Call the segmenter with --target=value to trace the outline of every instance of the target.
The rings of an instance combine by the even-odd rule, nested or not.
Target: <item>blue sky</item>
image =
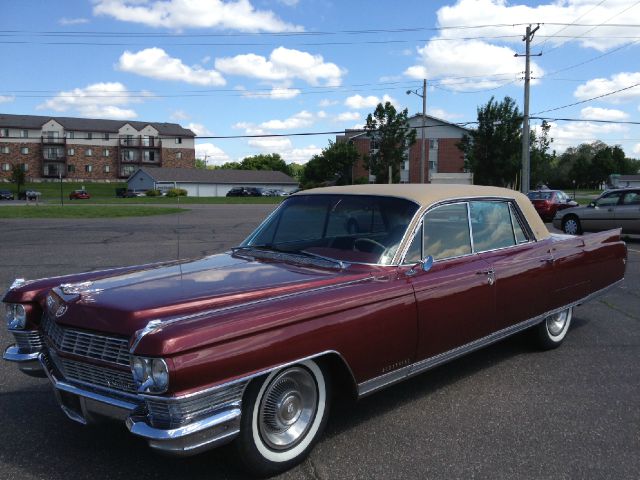
[[[586,0],[508,1],[502,0],[396,1],[244,0],[67,0],[63,2],[6,2],[0,21],[1,38],[0,113],[95,117],[177,122],[204,136],[334,131],[361,126],[378,101],[389,100],[413,114],[421,111],[421,98],[404,92],[421,87],[424,76],[428,79],[427,113],[454,122],[475,121],[477,107],[494,97],[512,96],[522,108],[524,59],[513,55],[524,52],[523,36],[527,23],[542,23],[532,43],[532,63],[531,114],[582,101],[580,104],[536,115],[582,120],[578,122],[552,121],[553,146],[557,151],[597,139],[622,146],[629,157],[640,158],[640,125],[588,121],[639,122],[640,117],[640,73],[640,0]],[[243,139],[198,139],[196,151],[210,163],[220,163],[259,153],[279,153],[289,162],[303,163],[328,144],[331,135]]]

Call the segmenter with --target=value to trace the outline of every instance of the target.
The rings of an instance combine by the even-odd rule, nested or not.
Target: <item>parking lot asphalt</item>
[[[289,479],[541,478],[558,479],[592,478],[637,479],[640,463],[640,241],[630,241],[626,281],[603,297],[576,308],[570,332],[561,348],[544,353],[531,348],[526,335],[515,336],[352,404],[340,403],[334,408],[324,435],[307,461],[278,478]],[[148,479],[240,479],[246,477],[230,460],[230,447],[185,459],[166,458],[155,454],[117,422],[85,428],[68,420],[57,406],[47,380],[26,377],[8,362],[0,362],[0,479],[104,479],[125,478]],[[243,239],[274,206],[270,205],[189,205],[190,211],[181,215],[105,220],[1,220],[0,225],[0,289],[6,288],[15,277],[35,278],[123,265],[197,256],[219,252]],[[0,327],[0,346],[11,343],[8,334]]]

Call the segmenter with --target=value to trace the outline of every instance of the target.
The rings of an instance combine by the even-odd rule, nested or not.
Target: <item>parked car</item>
[[[256,197],[263,196],[263,189],[256,187],[234,187],[227,192],[226,197]]]
[[[154,450],[177,455],[192,454],[233,441],[241,463],[255,474],[270,475],[299,463],[312,448],[326,424],[333,393],[340,391],[362,397],[526,329],[543,350],[560,346],[569,328],[574,308],[624,279],[627,249],[617,230],[577,237],[549,233],[526,195],[492,186],[414,185],[361,185],[308,190],[287,198],[245,241],[225,254],[29,281],[16,280],[4,297],[9,331],[17,341],[3,355],[30,375],[47,375],[65,414],[74,421],[87,424],[105,416],[124,422],[131,433],[145,439]],[[372,217],[355,232],[347,230],[346,217]]]
[[[19,192],[18,197],[19,200],[34,200],[38,199],[41,195],[41,192],[37,191],[29,190],[25,190],[27,191],[23,191]]]
[[[559,211],[553,219],[553,225],[569,234],[580,234],[591,231],[599,231],[617,228],[621,228],[623,233],[632,234],[640,234],[640,189],[636,188],[629,189],[619,189],[607,191],[588,205]]]
[[[89,193],[85,190],[75,190],[69,194],[69,198],[70,200],[77,199],[89,199],[91,198]]]
[[[0,200],[12,200],[15,198],[14,197],[13,193],[7,190],[0,190]]]
[[[527,195],[533,204],[536,210],[545,222],[551,222],[557,212],[557,211],[578,206],[579,204],[562,191],[558,190],[547,190],[542,190],[530,191]]]

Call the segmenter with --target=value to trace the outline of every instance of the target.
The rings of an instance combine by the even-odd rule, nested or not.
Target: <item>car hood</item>
[[[130,336],[154,319],[166,319],[231,306],[238,306],[268,297],[284,295],[348,281],[364,274],[363,270],[350,272],[334,268],[322,268],[279,261],[258,260],[250,257],[242,257],[227,253],[189,261],[152,265],[120,273],[101,272],[100,277],[73,283],[66,283],[53,288],[54,308],[51,313],[60,325],[124,336]],[[46,301],[42,297],[40,301],[44,309]]]
[[[560,218],[563,217],[568,214],[573,213],[579,216],[581,212],[583,212],[590,209],[590,207],[586,206],[575,206],[577,207],[572,207],[560,210],[556,213],[556,218]]]

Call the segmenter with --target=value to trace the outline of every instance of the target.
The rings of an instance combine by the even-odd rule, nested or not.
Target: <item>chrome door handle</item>
[[[485,270],[477,271],[476,274],[482,274],[487,275],[488,284],[491,286],[495,283],[495,271],[492,269],[488,269],[490,270]]]

